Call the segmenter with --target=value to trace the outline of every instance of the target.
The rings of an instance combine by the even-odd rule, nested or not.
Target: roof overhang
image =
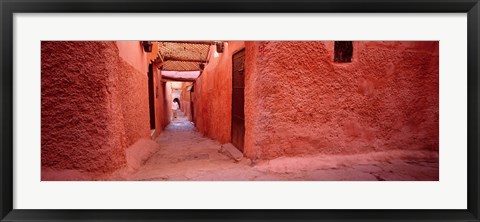
[[[160,69],[167,71],[202,71],[204,66],[208,61],[208,55],[210,51],[210,46],[216,43],[213,41],[162,41],[158,42],[160,55],[163,59],[162,68]]]
[[[200,75],[200,71],[168,71],[162,70],[161,73],[162,76],[162,80],[167,81],[188,81],[186,82],[195,81],[196,79]]]

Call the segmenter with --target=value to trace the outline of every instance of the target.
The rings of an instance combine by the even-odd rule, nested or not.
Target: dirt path
[[[241,181],[262,180],[272,181],[295,180],[313,180],[328,181],[349,180],[364,181],[387,180],[438,180],[438,153],[419,151],[399,151],[379,152],[366,154],[334,156],[330,155],[319,155],[299,157],[286,157],[273,160],[260,162],[253,166],[247,158],[237,162],[219,152],[221,144],[200,134],[192,124],[180,115],[179,118],[171,122],[156,140],[161,148],[146,161],[144,165],[135,172],[129,175],[124,179],[140,181],[163,180],[182,181],[186,180],[203,181]]]

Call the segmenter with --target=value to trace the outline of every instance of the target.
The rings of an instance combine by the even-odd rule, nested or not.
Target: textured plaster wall
[[[155,104],[155,115],[156,127],[154,137],[158,137],[164,128],[170,122],[169,115],[168,107],[166,97],[167,99],[166,83],[162,81],[161,73],[159,70],[159,64],[155,64],[153,70],[154,82]]]
[[[118,48],[119,52],[119,56],[122,58],[129,64],[140,72],[145,74],[148,72],[147,59],[147,53],[145,53],[142,45],[140,41],[117,41],[115,42]],[[148,57],[151,58],[151,56]]]
[[[163,90],[162,89],[163,97],[163,108],[164,112],[162,114],[162,118],[164,126],[164,127],[168,125],[170,122],[170,116],[171,112],[168,100],[168,98],[170,90],[167,89],[167,84],[166,82],[162,82]]]
[[[126,143],[127,147],[133,144],[140,138],[149,138],[149,112],[148,89],[148,67],[146,59],[146,54],[138,41],[121,41],[116,42],[119,52],[120,59],[118,60],[121,64],[120,69],[117,74],[120,78],[119,84],[117,90],[120,95],[122,103],[123,112],[126,135]]]
[[[152,52],[146,53],[146,59],[148,63],[152,63],[153,67],[152,72],[153,70],[154,86],[154,96],[155,100],[154,104],[155,114],[155,131],[153,135],[153,139],[157,137],[163,132],[164,127],[167,126],[170,121],[169,116],[168,106],[166,100],[166,86],[162,79],[160,68],[161,63],[154,63],[158,56],[158,52],[159,48],[157,42],[153,42],[152,47]]]
[[[215,47],[211,47],[210,54],[210,61],[199,78],[195,81],[194,96],[195,101],[194,106],[194,119],[196,126],[200,132],[222,143],[226,143],[230,142],[231,134],[231,121],[232,67],[232,55],[236,52],[244,48],[244,42],[229,42],[225,45],[223,53],[216,53]]]
[[[246,65],[245,113],[246,119],[245,155],[253,159],[269,159],[286,155],[297,155],[317,153],[334,154],[347,154],[396,149],[411,150],[415,149],[438,150],[438,83],[438,42],[354,42],[354,51],[352,63],[333,63],[334,49],[334,42],[246,42]]]
[[[188,82],[184,82],[182,85],[181,104],[181,108],[182,112],[186,115],[188,120],[191,121],[192,121],[191,104],[191,100],[190,91],[187,91],[187,87],[193,84],[194,83]]]
[[[148,99],[147,73],[138,71],[143,69],[139,62],[136,67],[121,57],[129,53],[129,58],[143,55],[137,50],[120,52],[118,46],[115,42],[94,41],[71,41],[69,42],[41,42],[41,56],[42,64],[41,82],[42,86],[41,135],[42,179],[51,177],[42,169],[57,170],[73,170],[77,172],[102,173],[110,172],[125,165],[125,149],[139,138],[149,138]]]

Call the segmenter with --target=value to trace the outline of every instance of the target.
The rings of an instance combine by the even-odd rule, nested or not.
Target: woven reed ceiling
[[[159,46],[159,50],[164,62],[163,63],[162,70],[171,71],[201,71],[200,64],[202,63],[206,63],[208,58],[208,54],[211,46],[215,42],[201,41],[173,41],[169,42],[158,42]]]

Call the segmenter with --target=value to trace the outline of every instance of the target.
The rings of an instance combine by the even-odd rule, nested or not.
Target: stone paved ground
[[[371,181],[382,180],[392,181],[404,180],[408,181],[423,180],[438,180],[438,153],[423,151],[396,151],[382,152],[354,155],[318,155],[298,157],[285,157],[253,164],[247,159],[237,162],[219,152],[221,144],[198,133],[192,123],[181,117],[169,124],[164,131],[156,140],[160,146],[159,150],[155,153],[137,170],[116,178],[109,178],[116,180],[130,180],[141,181],[162,180],[183,181],[187,180],[202,181],[249,181],[253,180],[274,181],[292,180],[303,181]]]

